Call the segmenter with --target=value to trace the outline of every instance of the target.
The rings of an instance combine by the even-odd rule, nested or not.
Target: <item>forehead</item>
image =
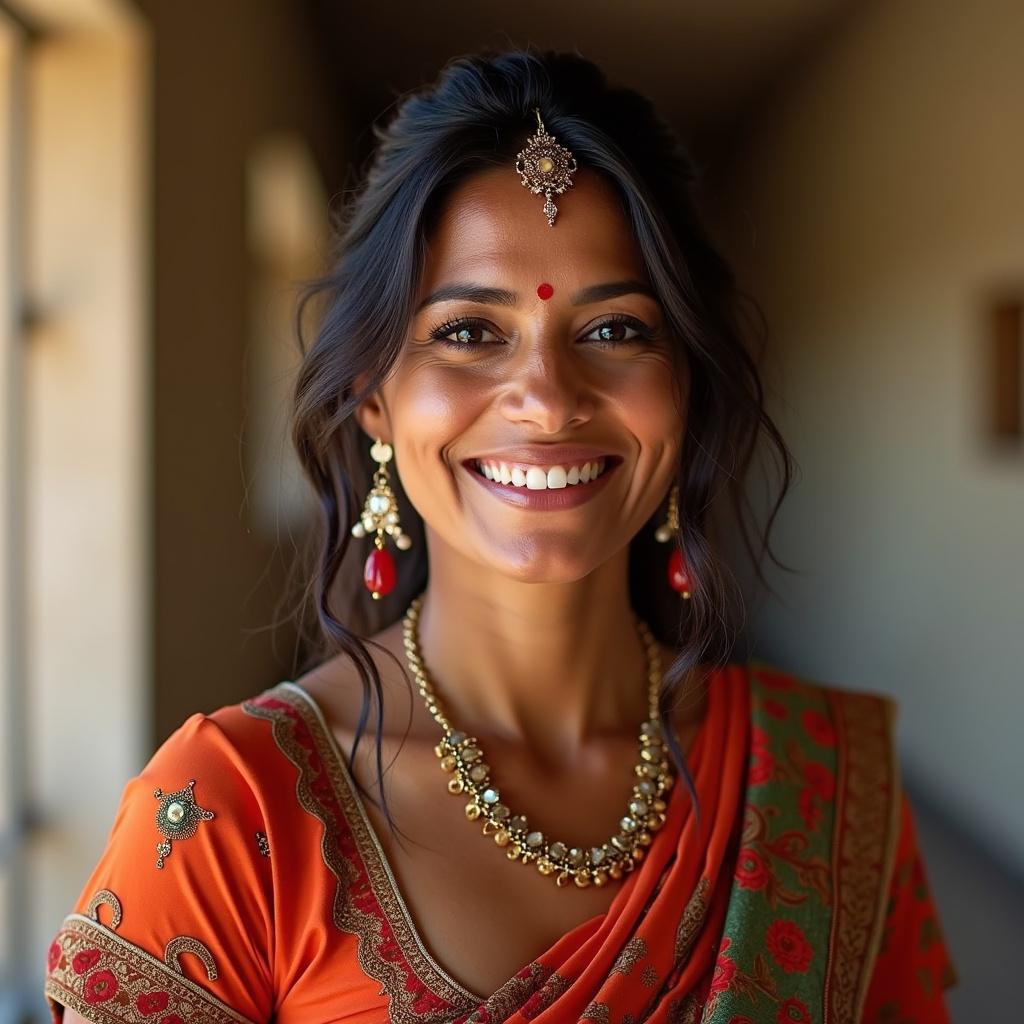
[[[599,174],[582,168],[575,174],[573,186],[561,195],[552,197],[558,209],[553,228],[543,213],[544,195],[533,194],[522,184],[514,167],[488,169],[461,182],[444,201],[428,237],[423,292],[451,278],[516,277],[529,281],[558,277],[566,284],[603,275],[645,277],[642,256],[615,187]]]

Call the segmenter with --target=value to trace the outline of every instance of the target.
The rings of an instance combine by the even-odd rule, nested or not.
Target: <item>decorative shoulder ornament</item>
[[[212,820],[215,816],[213,812],[198,805],[192,792],[197,780],[189,780],[186,787],[166,795],[161,788],[157,788],[152,795],[160,801],[156,814],[156,825],[165,839],[156,846],[158,856],[155,867],[162,869],[172,849],[172,840],[180,840],[190,838],[195,835],[201,822]]]
[[[573,185],[572,174],[578,169],[575,157],[569,150],[555,141],[554,137],[546,131],[539,108],[534,107],[538,128],[528,140],[525,148],[517,154],[516,169],[520,175],[522,184],[535,194],[544,194],[545,202],[542,208],[550,227],[554,225],[557,208],[552,200],[552,195],[560,195]]]

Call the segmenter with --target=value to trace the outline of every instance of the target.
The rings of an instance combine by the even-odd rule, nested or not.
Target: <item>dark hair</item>
[[[488,167],[509,167],[536,124],[532,108],[539,107],[547,130],[586,167],[597,171],[616,187],[677,346],[675,359],[689,367],[690,390],[686,432],[678,472],[681,551],[693,581],[692,599],[682,602],[664,577],[668,551],[645,528],[630,544],[631,605],[659,637],[680,652],[665,672],[659,711],[674,762],[696,802],[695,786],[668,718],[690,670],[726,664],[735,643],[739,590],[711,544],[712,504],[727,489],[744,544],[763,584],[760,562],[770,549],[767,536],[792,477],[792,457],[765,408],[757,363],[746,347],[741,322],[744,301],[731,270],[699,224],[691,189],[695,174],[689,156],[646,99],[633,90],[610,87],[598,66],[578,55],[513,51],[462,56],[447,63],[436,82],[404,97],[384,129],[374,128],[377,146],[363,184],[335,217],[337,239],[332,270],[303,287],[296,319],[303,359],[296,384],[293,435],[299,458],[320,502],[325,530],[318,541],[318,569],[307,578],[306,597],[317,613],[320,635],[311,662],[343,651],[354,660],[363,684],[363,705],[349,757],[353,761],[375,695],[377,703],[377,775],[385,816],[394,831],[381,781],[382,685],[367,644],[385,649],[360,635],[396,621],[427,580],[421,522],[394,478],[405,530],[421,541],[403,556],[400,584],[380,601],[370,601],[357,568],[341,570],[373,471],[366,438],[352,414],[385,378],[403,346],[412,316],[432,218],[455,184]],[[755,554],[745,516],[752,511],[742,486],[760,437],[766,438],[782,481]],[[321,304],[315,337],[308,346],[301,331],[305,307],[314,297]]]

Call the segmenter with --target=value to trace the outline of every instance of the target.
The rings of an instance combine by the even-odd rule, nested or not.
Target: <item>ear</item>
[[[378,438],[390,443],[392,435],[389,413],[379,387],[359,404],[354,411],[353,415],[362,429],[372,442]],[[365,385],[366,377],[356,379],[354,390],[358,392],[359,388]]]

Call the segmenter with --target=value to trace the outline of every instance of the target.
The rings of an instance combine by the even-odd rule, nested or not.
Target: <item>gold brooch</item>
[[[516,169],[521,176],[521,183],[533,193],[546,195],[543,210],[550,227],[554,224],[557,208],[552,200],[552,196],[562,194],[573,184],[571,176],[577,169],[575,157],[569,150],[561,145],[546,131],[538,108],[534,108],[538,126],[536,132],[528,139],[526,147],[517,154]]]
[[[156,814],[156,823],[159,830],[164,837],[164,841],[157,844],[157,868],[163,868],[166,857],[170,855],[172,848],[172,840],[190,838],[196,834],[200,822],[210,820],[215,817],[214,813],[198,805],[193,795],[193,790],[196,780],[190,780],[184,788],[175,792],[166,794],[158,787],[154,792],[154,797],[161,801]]]

